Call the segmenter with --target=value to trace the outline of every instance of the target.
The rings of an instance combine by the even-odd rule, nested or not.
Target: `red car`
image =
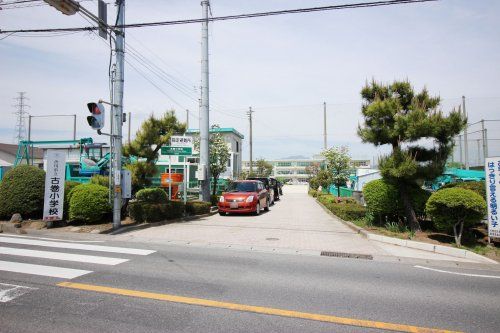
[[[222,216],[228,213],[254,213],[255,215],[259,215],[262,208],[267,212],[269,209],[268,193],[263,183],[255,180],[243,180],[230,183],[227,192],[222,193],[218,203],[219,214]]]

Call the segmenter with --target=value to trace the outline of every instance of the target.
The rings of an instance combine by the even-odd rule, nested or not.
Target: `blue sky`
[[[234,127],[248,138],[248,121],[245,113],[251,105],[254,111],[254,157],[277,158],[293,155],[310,156],[319,152],[323,145],[322,103],[327,101],[329,145],[348,145],[354,157],[370,159],[386,150],[362,144],[356,135],[357,124],[361,121],[359,92],[366,81],[373,79],[388,82],[398,79],[409,79],[418,90],[426,85],[430,92],[443,98],[442,109],[446,112],[460,104],[462,95],[467,96],[467,108],[471,123],[483,119],[500,119],[500,2],[496,0],[444,0],[429,3],[291,15],[214,23],[210,25],[211,121],[223,127]],[[85,122],[87,102],[109,96],[107,73],[110,49],[104,41],[89,32],[56,37],[13,35],[0,41],[0,109],[4,118],[0,128],[0,142],[12,142],[15,121],[13,103],[18,91],[26,91],[32,115],[57,114],[78,114],[78,137],[93,136],[98,141],[106,141],[90,130]],[[126,56],[125,111],[132,112],[132,133],[150,113],[158,114],[169,109],[175,109],[180,119],[185,121],[185,109],[191,110],[190,126],[197,127],[200,68],[200,24],[136,29],[128,30],[126,39],[131,49]],[[200,0],[158,1],[127,0],[126,23],[146,22],[201,17]],[[79,15],[65,16],[48,6],[35,7],[0,11],[0,29],[9,29],[88,26],[87,22]],[[309,1],[287,0],[233,1],[211,0],[213,16],[356,2],[351,0]],[[72,136],[72,118],[36,119],[33,124],[33,139],[65,139]],[[143,66],[134,54],[139,53],[159,70],[170,75],[169,84]],[[500,123],[488,123],[490,138],[499,138]],[[500,155],[500,141],[490,141],[490,154]],[[86,1],[81,4],[95,13],[96,1]],[[136,67],[159,87],[161,91],[144,79],[132,66]],[[108,8],[110,22],[116,10],[111,3]],[[248,140],[244,140],[244,158],[248,158]]]

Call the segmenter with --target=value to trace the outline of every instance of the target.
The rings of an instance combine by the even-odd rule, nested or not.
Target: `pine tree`
[[[364,143],[368,142],[378,146],[389,144],[392,148],[392,152],[388,155],[380,158],[379,165],[383,179],[397,185],[408,223],[412,230],[420,230],[420,226],[415,214],[409,194],[411,187],[417,186],[417,181],[432,179],[443,173],[447,159],[453,148],[453,139],[466,125],[466,120],[459,110],[452,110],[447,116],[439,109],[440,97],[431,97],[425,87],[421,92],[416,93],[408,81],[399,81],[386,85],[373,81],[362,89],[361,94],[363,100],[362,113],[364,120],[364,125],[358,127],[358,134]]]

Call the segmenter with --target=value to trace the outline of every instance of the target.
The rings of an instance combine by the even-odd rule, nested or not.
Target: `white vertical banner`
[[[485,161],[485,168],[486,176],[485,180],[486,184],[487,199],[488,213],[488,233],[489,237],[496,238],[500,238],[500,222],[498,216],[498,199],[500,195],[500,157],[495,157],[491,158],[487,158]]]
[[[65,174],[66,152],[61,150],[49,149],[46,155],[46,167],[45,190],[44,201],[43,220],[48,221],[61,220],[63,217],[64,195]]]

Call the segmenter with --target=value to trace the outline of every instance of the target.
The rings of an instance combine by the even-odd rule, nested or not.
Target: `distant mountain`
[[[298,160],[305,159],[309,159],[311,158],[301,155],[294,155],[296,156],[291,156],[283,158],[281,159],[286,160]]]

